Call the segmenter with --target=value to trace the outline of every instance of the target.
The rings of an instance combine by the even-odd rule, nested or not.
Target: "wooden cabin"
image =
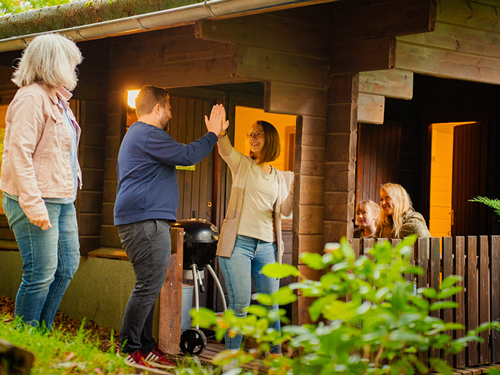
[[[316,279],[320,274],[300,264],[299,255],[303,252],[322,252],[325,243],[353,237],[355,202],[367,198],[377,201],[380,183],[392,181],[407,187],[417,211],[422,212],[435,235],[498,234],[498,220],[489,209],[467,201],[477,195],[500,197],[498,140],[500,136],[500,3],[496,0],[221,0],[172,2],[166,1],[81,1],[0,19],[0,112],[4,113],[17,88],[10,81],[15,61],[28,41],[39,33],[58,31],[75,39],[85,59],[79,68],[79,83],[72,102],[83,130],[79,153],[83,174],[83,187],[77,199],[82,265],[60,308],[78,317],[88,304],[92,310],[91,319],[115,326],[120,321],[124,306],[117,302],[108,308],[110,295],[126,300],[131,283],[129,262],[88,257],[89,254],[119,253],[121,245],[112,219],[116,188],[116,160],[121,140],[135,115],[127,104],[127,93],[148,84],[166,87],[171,91],[173,118],[170,132],[178,141],[188,143],[205,133],[203,116],[215,102],[225,104],[231,124],[229,135],[236,142],[235,134],[248,131],[237,111],[243,108],[260,110],[259,115],[278,114],[293,116],[282,140],[288,146],[283,168],[293,171],[295,182],[295,205],[292,219],[285,221],[286,261],[299,266],[303,274]],[[216,151],[193,170],[178,170],[180,201],[178,219],[190,218],[193,211],[220,227],[228,201],[232,177]],[[21,271],[15,243],[4,216],[0,216],[0,277],[0,293],[15,296]],[[307,322],[308,299],[300,296],[291,313],[295,323]],[[221,306],[213,290],[206,303],[214,307]]]

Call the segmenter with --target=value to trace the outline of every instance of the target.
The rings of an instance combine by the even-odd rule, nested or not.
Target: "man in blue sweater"
[[[122,352],[127,354],[126,361],[136,365],[150,367],[149,363],[171,368],[174,364],[166,359],[163,352],[156,346],[152,333],[155,303],[166,277],[171,250],[170,233],[170,222],[175,221],[179,198],[176,169],[176,165],[186,166],[196,164],[209,155],[217,141],[219,133],[228,127],[224,107],[218,104],[213,107],[209,118],[205,115],[205,122],[208,131],[206,135],[187,145],[178,143],[166,132],[172,115],[168,93],[165,89],[146,85],[140,92],[136,100],[136,109],[138,121],[131,125],[120,146],[117,165],[118,184],[114,213],[114,222],[117,227],[122,244],[133,266],[136,279],[135,286],[126,307],[121,328],[120,337],[122,344]]]

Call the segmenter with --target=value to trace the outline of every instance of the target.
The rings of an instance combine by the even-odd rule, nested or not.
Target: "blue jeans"
[[[154,349],[156,345],[153,335],[153,318],[156,300],[159,295],[166,278],[171,251],[170,226],[168,220],[146,220],[139,222],[117,226],[120,238],[129,260],[132,263],[136,279],[134,288],[126,306],[120,333],[123,353],[131,353],[139,350],[145,354]]]
[[[250,305],[251,299],[251,285],[253,280],[257,293],[270,294],[276,292],[279,288],[279,279],[270,278],[262,274],[261,270],[267,264],[271,264],[277,262],[277,247],[275,243],[266,242],[250,237],[238,235],[236,239],[233,251],[231,257],[219,257],[219,263],[225,282],[228,293],[229,300],[229,304],[228,308],[234,310],[236,317],[245,317],[247,313],[243,310]],[[226,345],[226,349],[239,349],[241,344],[242,338],[241,334],[231,339],[226,333],[225,341]],[[271,347],[271,353],[281,353],[281,345]],[[271,325],[275,330],[280,331],[280,321],[278,320]],[[272,311],[278,310],[279,306],[275,305],[267,308]]]
[[[15,315],[21,317],[27,325],[37,326],[43,322],[50,330],[62,297],[78,267],[80,258],[77,220],[74,204],[45,203],[47,208],[52,227],[44,231],[39,226],[32,225],[17,201],[3,195],[3,207],[10,227],[14,232],[23,264],[23,272],[22,281],[17,294],[15,308]]]

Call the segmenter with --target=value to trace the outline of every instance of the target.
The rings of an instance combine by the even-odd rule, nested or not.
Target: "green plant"
[[[443,280],[439,290],[428,288],[414,289],[414,283],[405,279],[405,275],[423,274],[423,270],[410,264],[412,253],[410,245],[416,240],[414,236],[404,240],[394,249],[389,242],[378,244],[366,254],[357,259],[348,242],[344,238],[334,251],[323,255],[306,253],[301,256],[302,262],[314,269],[326,271],[318,281],[304,279],[281,289],[272,295],[256,295],[255,299],[261,304],[249,306],[247,318],[236,318],[230,310],[220,318],[208,309],[191,312],[195,324],[215,330],[217,338],[221,339],[226,332],[253,337],[258,347],[251,352],[237,351],[225,351],[215,358],[217,364],[222,365],[236,359],[243,364],[264,356],[264,363],[269,366],[269,374],[313,374],[317,375],[336,374],[403,374],[428,373],[431,369],[443,374],[453,374],[452,370],[442,358],[448,353],[458,353],[471,341],[479,341],[478,333],[483,330],[498,327],[498,323],[486,323],[455,340],[449,335],[449,331],[466,328],[456,323],[445,323],[441,319],[431,316],[432,311],[457,307],[456,303],[448,299],[463,289],[455,284],[462,279],[458,276],[451,276]],[[286,304],[296,300],[296,289],[305,296],[316,298],[309,310],[311,320],[318,323],[300,326],[290,325],[284,326],[281,335],[269,328],[272,320],[285,317],[282,309],[278,315],[272,317],[263,305]],[[273,264],[262,269],[265,275],[272,277],[301,276],[296,266]],[[264,354],[270,349],[270,343],[283,343],[287,348],[283,357]],[[418,354],[430,349],[439,349],[443,355],[439,358],[430,358],[428,363]],[[246,373],[244,369],[238,368],[231,374]]]
[[[474,198],[469,200],[471,202],[477,202],[482,203],[486,205],[491,208],[493,208],[495,213],[500,216],[500,200],[498,199],[491,199],[486,197],[478,196]]]
[[[204,364],[196,357],[191,358],[187,358],[178,361],[175,369],[170,370],[173,374],[178,375],[219,375],[221,372],[221,368],[214,366],[211,364]]]
[[[135,373],[135,369],[126,365],[121,357],[114,352],[114,345],[112,344],[109,352],[104,352],[98,349],[98,340],[90,337],[90,332],[84,329],[84,321],[75,335],[71,335],[60,330],[55,326],[51,333],[44,329],[38,329],[24,324],[19,318],[13,319],[9,316],[4,315],[0,317],[0,338],[26,350],[33,352],[35,359],[31,374],[49,374],[53,375],[62,374],[117,374]],[[110,339],[113,340],[113,334]]]

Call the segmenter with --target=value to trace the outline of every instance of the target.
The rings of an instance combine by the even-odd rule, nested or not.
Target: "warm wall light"
[[[135,105],[135,99],[136,99],[138,95],[140,90],[129,90],[127,91],[128,95],[127,102],[129,107],[133,108],[137,107]]]

